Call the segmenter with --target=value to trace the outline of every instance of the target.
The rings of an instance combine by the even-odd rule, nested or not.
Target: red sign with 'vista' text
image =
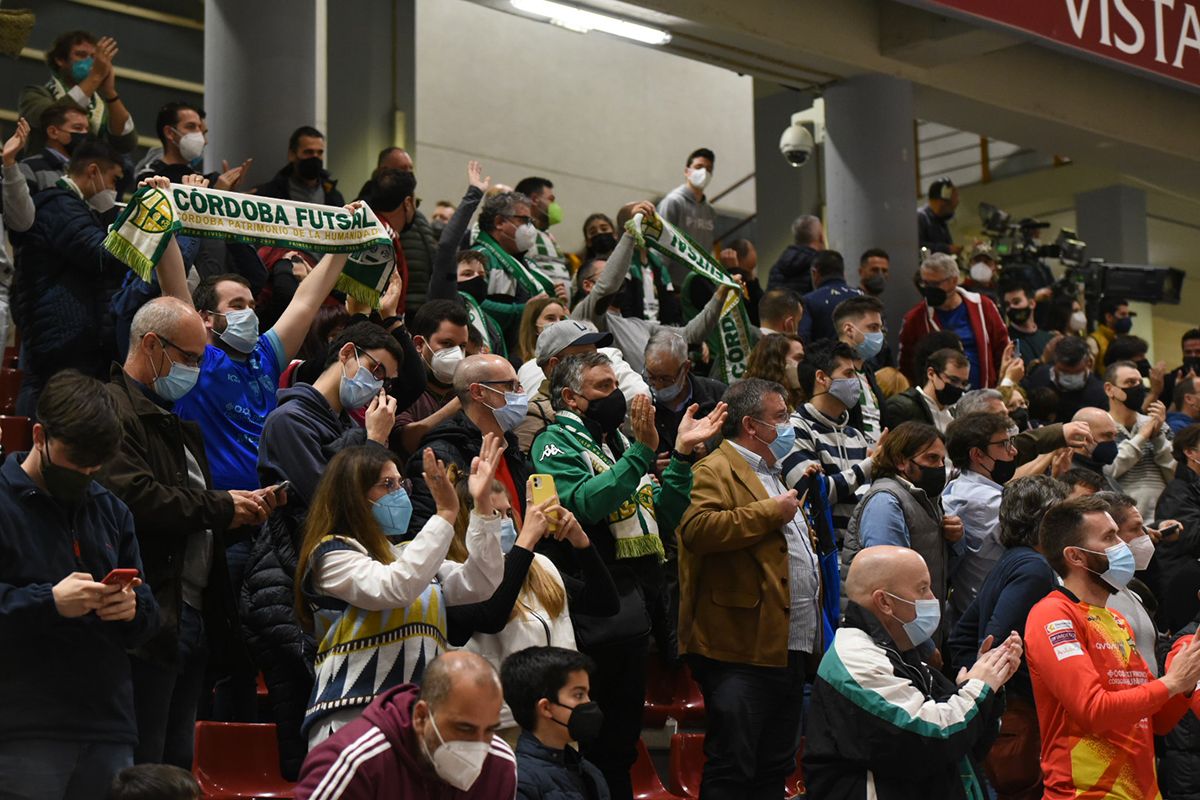
[[[1200,87],[1200,8],[1187,0],[915,0],[912,4],[939,11],[955,12],[1016,29],[1055,43],[1195,87]]]

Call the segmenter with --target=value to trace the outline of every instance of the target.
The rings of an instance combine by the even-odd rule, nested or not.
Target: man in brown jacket
[[[140,577],[150,586],[160,607],[162,626],[149,642],[131,655],[135,712],[139,735],[135,763],[165,762],[190,769],[196,710],[202,693],[209,644],[228,644],[237,622],[220,534],[228,527],[263,523],[278,503],[273,491],[213,491],[199,425],[171,414],[172,402],[192,390],[206,343],[204,324],[195,309],[175,298],[154,298],[138,311],[131,324],[131,348],[123,368],[114,364],[107,389],[115,401],[123,432],[120,449],[97,476],[101,483],[128,506],[133,516],[145,574]]]
[[[785,779],[794,771],[801,735],[801,711],[806,662],[821,647],[820,567],[796,492],[784,486],[779,464],[794,440],[783,387],[771,381],[749,379],[733,384],[723,396],[729,412],[722,431],[725,442],[695,467],[691,503],[679,528],[680,606],[679,645],[702,689],[708,721],[701,795],[708,799],[782,796]]]

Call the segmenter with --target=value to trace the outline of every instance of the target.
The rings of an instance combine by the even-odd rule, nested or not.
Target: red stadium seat
[[[672,735],[670,747],[669,790],[674,794],[689,799],[699,798],[702,773],[706,758],[703,751],[704,735],[696,733],[682,733]]]
[[[656,654],[650,654],[646,666],[646,695],[643,714],[643,726],[649,728],[662,728],[665,724],[667,717],[671,717],[685,727],[703,727],[705,721],[704,704],[700,689],[686,664],[675,668],[665,667]]]
[[[638,744],[638,758],[631,771],[631,778],[635,800],[681,800],[672,794],[665,789],[658,775],[644,742],[639,739]]]
[[[32,422],[28,417],[8,416],[0,416],[0,445],[5,455],[18,452],[31,450],[33,445],[32,434]]]
[[[205,800],[249,800],[253,798],[294,798],[295,785],[282,777],[279,772],[279,756],[275,724],[257,724],[198,722],[196,726],[193,773],[200,785]]]
[[[686,798],[699,798],[703,767],[707,760],[703,752],[704,740],[703,734],[693,733],[674,734],[671,739],[670,752],[669,787],[671,792]],[[806,795],[806,788],[803,775],[802,760],[804,748],[803,738],[796,757],[796,769],[785,781],[785,798],[802,797]]]
[[[15,414],[17,397],[22,383],[22,373],[19,369],[6,367],[0,369],[0,414]]]

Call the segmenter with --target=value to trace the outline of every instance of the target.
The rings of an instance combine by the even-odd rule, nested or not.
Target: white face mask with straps
[[[491,748],[491,742],[463,741],[456,740],[447,742],[442,736],[431,711],[428,720],[441,745],[430,755],[422,735],[420,742],[438,775],[442,780],[461,791],[468,791],[478,779]]]

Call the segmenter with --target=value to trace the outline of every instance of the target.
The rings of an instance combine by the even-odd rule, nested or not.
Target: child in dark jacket
[[[530,647],[510,655],[501,666],[501,678],[505,699],[522,731],[517,748],[518,798],[532,800],[548,797],[587,800],[610,800],[608,787],[599,769],[581,756],[571,743],[591,740],[598,734],[603,723],[603,714],[589,696],[589,675],[594,666],[590,658],[573,650],[556,647]]]

